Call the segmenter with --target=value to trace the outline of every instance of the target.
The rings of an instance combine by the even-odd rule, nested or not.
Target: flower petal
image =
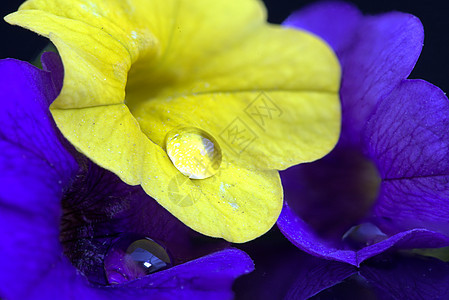
[[[448,144],[449,138],[449,103],[445,93],[437,87],[427,82],[420,80],[406,80],[401,83],[394,92],[390,94],[378,108],[370,119],[365,133],[367,146],[369,152],[378,165],[382,177],[387,180],[428,176],[449,175],[449,148]]]
[[[211,298],[226,299],[232,298],[232,282],[239,276],[251,272],[254,268],[252,261],[244,252],[237,249],[227,249],[172,268],[128,283],[118,287],[111,288],[119,291],[123,290],[128,293],[132,288],[142,296],[151,292],[162,295],[171,299]],[[164,291],[169,288],[170,292]]]
[[[311,6],[304,11],[291,16],[287,21],[287,25],[307,29],[319,35],[331,44],[336,52],[343,67],[343,77],[340,93],[342,100],[342,112],[344,116],[342,127],[342,138],[343,142],[359,144],[362,130],[366,121],[377,103],[392,91],[395,86],[410,74],[421,52],[423,41],[423,29],[419,19],[412,15],[396,12],[387,13],[382,15],[365,17],[358,23],[357,14],[350,5],[343,3],[319,3]],[[357,30],[352,32],[353,26],[357,26]],[[347,44],[342,43],[347,40]]]
[[[424,81],[418,80],[406,80],[380,104],[368,123],[366,133],[367,152],[371,154],[379,168],[383,181],[379,198],[374,209],[374,213],[383,229],[392,232],[415,228],[426,228],[449,234],[449,227],[447,223],[447,215],[449,211],[449,196],[448,192],[449,180],[449,117],[449,108],[448,99],[440,89]]]
[[[7,17],[9,22],[23,26],[50,37],[63,57],[66,73],[62,92],[51,110],[61,131],[76,148],[95,162],[120,176],[127,184],[142,184],[145,191],[186,224],[202,233],[236,242],[243,242],[264,234],[274,223],[281,209],[281,190],[278,174],[272,169],[283,169],[294,164],[319,158],[335,145],[339,134],[340,112],[337,92],[340,78],[338,61],[328,47],[316,38],[294,30],[265,25],[265,12],[260,2],[249,0],[239,2],[198,0],[194,1],[130,1],[125,3],[114,1],[107,5],[100,1],[57,1],[32,0],[25,3],[18,12]],[[194,191],[200,191],[201,197],[188,207],[172,201],[170,184],[180,173],[173,166],[163,149],[163,141],[168,131],[180,125],[196,126],[217,137],[237,118],[251,126],[253,145],[236,153],[235,144],[226,148],[222,140],[224,156],[221,173],[208,180],[196,181],[178,188],[179,195],[189,195]],[[268,102],[272,107],[261,108],[257,101]],[[271,116],[273,105],[279,109]],[[290,46],[287,52],[283,47],[287,42]],[[229,22],[228,16],[233,14],[233,22]]]
[[[64,245],[65,253],[73,263],[90,281],[103,285],[107,284],[105,270],[104,258],[117,241],[123,241],[117,248],[118,252],[127,250],[120,247],[128,247],[126,243],[146,237],[153,239],[165,247],[170,255],[172,265],[177,265],[228,247],[228,243],[221,240],[204,237],[186,226],[145,193],[140,186],[130,186],[121,181],[116,175],[95,165],[86,159],[81,164],[86,166],[77,176],[70,188],[64,194],[62,204],[64,211],[60,227],[60,241]],[[196,244],[202,242],[201,247]]]
[[[446,206],[447,158],[446,132],[447,98],[436,88],[425,82],[402,81],[413,68],[422,46],[422,26],[416,17],[398,13],[392,13],[361,19],[351,6],[346,4],[325,3],[313,5],[289,18],[286,25],[297,26],[310,30],[328,39],[335,49],[343,66],[342,98],[343,120],[342,137],[337,149],[344,152],[347,141],[359,148],[364,143],[368,144],[366,155],[376,163],[383,179],[379,200],[375,208],[375,223],[391,236],[387,239],[356,252],[355,262],[359,264],[368,257],[381,253],[392,247],[399,248],[425,247],[427,243],[433,247],[440,247],[447,244],[448,225],[443,220],[448,211]],[[285,208],[278,223],[297,246],[317,256],[340,260],[342,259],[333,253],[342,248],[319,239],[303,220]],[[313,199],[323,193],[314,190],[309,197]],[[343,14],[350,12],[348,19],[339,21]],[[322,167],[315,172],[328,174]],[[345,190],[346,186],[339,184],[338,189]],[[332,159],[336,154],[335,150],[328,158]],[[348,198],[346,194],[341,194],[344,201]],[[409,178],[422,175],[426,178]],[[366,123],[374,110],[374,116]],[[303,202],[295,206],[305,207]],[[434,206],[442,207],[436,212]],[[323,209],[317,210],[323,216]],[[431,175],[443,175],[438,178]],[[292,224],[296,224],[296,233]]]
[[[357,252],[357,263],[359,265],[368,258],[373,257],[386,251],[392,249],[402,249],[425,248],[435,248],[447,246],[449,245],[449,237],[443,234],[423,229],[413,229],[407,231],[401,232],[392,236],[387,239],[375,244],[363,248]]]
[[[230,127],[238,126],[239,131],[246,130],[245,136],[248,140],[245,146],[236,145],[225,139],[221,141],[229,147],[224,149],[229,157],[240,165],[265,169],[284,169],[297,163],[315,160],[329,151],[335,144],[339,134],[340,110],[337,94],[339,83],[339,66],[334,56],[322,42],[311,36],[302,32],[266,26],[262,26],[262,19],[253,18],[252,22],[258,20],[259,26],[253,27],[249,21],[238,29],[248,33],[244,36],[234,34],[232,42],[214,38],[215,43],[222,47],[211,53],[207,49],[212,46],[197,50],[203,56],[182,54],[178,57],[189,57],[191,66],[185,71],[179,70],[184,76],[179,75],[160,85],[160,79],[169,76],[142,66],[139,71],[130,72],[130,83],[127,87],[127,103],[145,133],[152,141],[161,146],[167,133],[178,125],[194,126],[205,130],[218,139]],[[197,32],[192,29],[183,33],[187,36],[201,35],[203,40],[210,40],[211,32]],[[199,49],[196,38],[188,44],[195,49]],[[192,23],[187,18],[180,26]],[[183,61],[176,61],[176,66],[182,65]],[[289,44],[288,51],[283,47]],[[138,85],[132,81],[138,81]]]
[[[0,159],[0,170],[2,186],[0,197],[0,235],[4,237],[0,245],[0,254],[2,270],[0,274],[0,295],[8,299],[53,299],[78,297],[85,299],[111,299],[111,297],[125,299],[147,299],[149,295],[167,299],[179,299],[179,295],[187,298],[202,295],[219,299],[232,297],[231,286],[233,280],[239,275],[250,272],[253,268],[252,260],[240,250],[229,249],[144,278],[131,284],[113,288],[96,287],[88,283],[87,279],[77,271],[64,255],[59,239],[60,235],[61,200],[63,189],[78,169],[74,160],[61,144],[48,111],[48,105],[56,96],[57,79],[52,80],[49,73],[38,69],[27,63],[11,60],[1,60],[0,65],[0,98],[4,100],[4,109],[0,111],[0,145],[2,152]],[[47,55],[44,65],[48,66],[55,62]],[[209,276],[217,280],[211,285]],[[51,69],[60,69],[56,64]]]
[[[355,39],[356,43],[352,48],[345,60],[344,80],[340,91],[341,95],[345,95],[342,106],[343,114],[348,115],[342,126],[350,140],[357,141],[361,138],[360,131],[364,126],[375,105],[397,85],[410,74],[421,52],[423,41],[423,30],[421,22],[415,16],[394,12],[378,16],[367,17],[361,26]]]
[[[149,32],[139,26],[139,15],[133,14],[134,8],[126,5],[121,1],[110,1],[106,4],[100,1],[92,1],[88,3],[84,1],[38,1],[28,1],[21,6],[19,11],[6,17],[6,21],[12,24],[22,26],[50,38],[58,49],[64,63],[65,74],[63,88],[60,95],[52,106],[60,108],[84,107],[123,103],[125,96],[125,89],[127,74],[132,62],[136,60],[139,53],[139,46],[145,46],[145,52],[157,52],[156,42]],[[142,36],[137,42],[133,39],[131,27]]]
[[[98,107],[74,111],[70,110],[54,110],[53,114],[60,124],[72,124],[72,118],[78,118],[81,114],[83,121],[80,125],[80,133],[75,137],[74,144],[88,149],[87,156],[94,156],[95,147],[103,147],[111,152],[104,160],[110,165],[116,165],[119,170],[119,175],[129,173],[129,177],[140,173],[142,177],[134,179],[133,184],[142,182],[142,186],[146,192],[157,200],[160,204],[193,229],[211,236],[220,236],[230,241],[239,242],[254,238],[266,232],[275,222],[280,212],[282,201],[280,180],[276,171],[254,171],[239,167],[229,162],[223,162],[219,173],[212,177],[202,180],[192,180],[179,173],[162,149],[149,141],[140,130],[138,125],[128,112],[126,105],[117,105],[113,111],[111,107]],[[129,128],[133,128],[132,140],[128,140]],[[112,133],[106,138],[102,136],[103,131]],[[120,169],[121,165],[125,164],[126,168]],[[245,186],[241,186],[240,182],[245,182]]]
[[[388,238],[380,242],[364,247],[360,251],[345,250],[344,245],[340,244],[318,237],[314,231],[291,210],[289,206],[285,204],[282,212],[277,222],[278,227],[287,238],[296,246],[302,250],[314,256],[325,259],[344,262],[358,267],[364,261],[369,258],[380,254],[392,248],[396,249],[431,248],[443,247],[449,245],[449,238],[443,234],[423,229],[415,229],[399,233]]]
[[[255,262],[257,269],[247,276],[239,278],[236,282],[234,289],[236,292],[237,299],[307,299],[336,284],[355,273],[357,273],[357,268],[351,265],[344,263],[320,259],[298,250],[297,248],[291,245],[285,245],[283,240],[274,242],[267,240],[263,251],[256,251]],[[258,248],[253,245],[251,248]],[[262,239],[266,239],[265,235]]]
[[[60,92],[63,86],[64,72],[63,64],[61,58],[57,53],[51,52],[44,52],[41,56],[41,63],[44,70],[51,72],[52,76],[51,77],[56,91]],[[47,104],[50,106],[52,102]],[[49,98],[52,101],[54,100]]]
[[[340,126],[338,98],[334,95],[327,95],[317,92],[259,92],[244,92],[218,92],[179,97],[167,102],[164,97],[154,99],[139,106],[133,113],[138,119],[143,132],[155,143],[164,148],[164,139],[168,132],[179,126],[200,128],[213,136],[219,143],[223,153],[223,159],[234,163],[242,167],[262,169],[284,169],[296,164],[315,160],[328,153],[337,141]]]
[[[436,259],[417,256],[410,257],[406,256],[395,255],[390,259],[374,260],[369,262],[361,268],[360,272],[362,276],[368,280],[368,282],[379,289],[384,297],[380,297],[381,299],[393,297],[400,300],[405,294],[408,299],[444,299],[449,294],[449,288],[447,284],[449,277],[449,265]]]
[[[48,110],[48,102],[55,98],[58,92],[55,88],[50,73],[36,68],[30,64],[10,59],[0,61],[0,97],[3,101],[0,113],[0,142],[2,146],[2,154],[0,158],[0,167],[4,170],[0,175],[2,183],[6,188],[0,190],[0,197],[4,205],[8,204],[26,211],[44,212],[48,209],[59,209],[58,206],[51,208],[45,205],[56,205],[50,200],[46,201],[37,193],[30,192],[29,186],[33,186],[43,192],[47,190],[56,196],[61,194],[63,188],[76,170],[76,163],[60,143],[55,127]],[[35,176],[39,173],[43,176]],[[49,149],[48,144],[52,144]]]
[[[316,34],[329,44],[333,48],[340,60],[344,63],[343,59],[350,50],[349,48],[356,36],[358,28],[363,21],[363,17],[361,13],[353,4],[335,1],[330,2],[322,2],[309,5],[291,14],[282,24],[288,27],[299,28]]]
[[[0,247],[2,270],[0,277],[3,283],[0,287],[0,294],[7,299],[53,299],[75,295],[82,297],[95,296],[95,290],[90,289],[86,278],[78,273],[63,254],[59,239],[59,214],[50,211],[46,214],[32,214],[15,209],[6,210],[2,207],[0,214],[0,233],[4,237]],[[56,197],[50,193],[41,191],[31,187],[33,192],[40,192],[43,199],[53,201],[56,205],[60,205],[60,198]]]
[[[378,201],[374,207],[374,218],[376,223],[386,232],[396,232],[413,228],[425,228],[449,235],[449,225],[447,219],[447,215],[449,212],[449,206],[448,202],[449,196],[448,190],[449,180],[449,176],[435,176],[433,177],[421,177],[405,179],[387,180],[382,183],[381,190]]]
[[[381,180],[379,176],[375,165],[361,153],[359,149],[344,147],[340,145],[322,159],[312,163],[299,165],[280,172],[284,190],[284,199],[298,216],[311,226],[318,235],[327,239],[340,240],[351,227],[365,221],[366,216],[370,211],[377,198]]]
[[[380,256],[365,262],[360,268],[357,275],[351,277],[341,283],[330,288],[317,295],[318,299],[401,299],[405,297],[408,299],[444,299],[449,291],[447,284],[449,276],[449,265],[444,262],[419,256],[413,256],[409,254],[402,254],[394,253]],[[302,287],[298,285],[296,287],[298,290]]]
[[[4,238],[0,246],[0,255],[2,263],[0,294],[8,298],[24,298],[45,272],[51,269],[51,265],[60,258],[62,251],[59,241],[60,198],[64,188],[78,168],[74,160],[61,144],[47,106],[57,95],[50,73],[39,69],[25,62],[8,59],[0,61],[0,99],[4,100],[0,116],[0,147],[2,151],[0,158],[0,181],[2,185],[0,192],[0,235]]]
[[[285,298],[286,299],[307,299],[332,286],[333,286],[346,278],[357,272],[355,268],[346,264],[308,257],[303,257],[303,266],[296,268],[295,281],[291,286]]]
[[[343,250],[341,246],[330,241],[318,237],[314,231],[301,219],[293,212],[287,203],[285,203],[277,224],[282,233],[296,246],[300,249],[316,257],[332,260],[344,262],[352,265],[357,266],[357,261],[356,252],[351,250]]]

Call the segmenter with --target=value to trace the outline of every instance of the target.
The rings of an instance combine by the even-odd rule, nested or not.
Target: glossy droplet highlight
[[[110,284],[118,284],[139,278],[168,268],[172,266],[171,260],[165,248],[150,238],[138,236],[133,234],[134,235],[126,235],[118,239],[112,246],[105,258],[104,265],[107,279]]]
[[[352,227],[343,235],[342,239],[356,249],[360,249],[367,246],[375,244],[384,240],[389,237],[384,233],[374,224],[369,222],[367,223],[363,223]]]
[[[222,161],[222,153],[218,143],[210,134],[200,129],[192,127],[183,127],[185,128],[176,129],[169,132],[166,137],[166,151],[174,166],[184,175],[192,179],[204,179],[212,176],[218,172]]]

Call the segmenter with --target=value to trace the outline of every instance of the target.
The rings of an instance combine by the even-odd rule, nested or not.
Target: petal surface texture
[[[278,222],[279,228],[297,247],[315,256],[348,263],[357,266],[367,259],[393,249],[437,248],[449,245],[449,228],[446,217],[449,211],[448,180],[448,124],[449,100],[439,88],[425,81],[407,79],[414,66],[422,48],[423,34],[422,24],[415,16],[397,12],[392,12],[374,16],[363,16],[353,4],[337,2],[325,2],[311,5],[289,17],[284,24],[309,30],[324,38],[334,49],[342,65],[342,87],[340,91],[342,106],[342,135],[337,145],[331,153],[319,161],[294,167],[281,173],[284,186],[286,202]]]
[[[160,272],[146,276],[134,281],[112,287],[97,286],[89,282],[83,274],[75,268],[64,254],[60,239],[63,194],[70,185],[78,170],[78,166],[74,159],[63,146],[61,137],[52,119],[48,108],[52,100],[57,96],[61,83],[62,73],[52,74],[21,61],[9,59],[0,61],[0,98],[4,107],[0,112],[0,144],[2,151],[0,158],[0,176],[2,187],[0,191],[0,233],[3,238],[0,244],[0,255],[2,270],[0,274],[0,297],[7,299],[145,299],[152,297],[160,299],[180,299],[203,298],[232,299],[231,284],[236,277],[253,269],[253,262],[244,252],[234,249],[228,249],[202,257]],[[43,66],[56,72],[63,70],[57,63],[58,59],[44,54]],[[95,191],[102,188],[104,181],[94,186],[84,186],[84,192],[88,190]],[[91,200],[86,204],[93,204],[101,195],[93,193],[85,196]],[[131,196],[129,189],[125,196],[114,191],[109,198]],[[87,257],[93,254],[85,252],[82,256]],[[164,226],[169,227],[169,222],[161,222]],[[139,222],[134,218],[130,223]],[[168,228],[153,229],[163,231]]]
[[[7,22],[25,27],[49,38],[57,47],[64,63],[65,77],[61,94],[52,106],[52,114],[65,137],[81,152],[101,166],[115,173],[128,184],[141,185],[147,193],[188,226],[204,234],[236,242],[243,242],[256,238],[273,226],[282,209],[282,188],[277,170],[285,169],[296,164],[316,160],[330,151],[337,142],[340,129],[340,106],[339,102],[340,70],[338,60],[329,47],[319,39],[305,32],[266,24],[265,8],[257,1],[208,1],[204,0],[130,1],[31,0],[24,3],[17,12],[6,17]],[[222,160],[218,173],[206,180],[187,179],[172,163],[165,151],[165,137],[170,131],[180,127],[194,127],[205,131],[216,140],[222,152]]]
[[[446,216],[449,212],[449,195],[448,191],[449,181],[449,103],[445,94],[438,88],[427,82],[420,80],[408,80],[402,82],[377,108],[369,121],[366,132],[366,144],[378,166],[383,178],[379,198],[374,208],[374,213],[384,230],[396,232],[412,228],[423,227],[439,231],[449,235],[449,227]]]

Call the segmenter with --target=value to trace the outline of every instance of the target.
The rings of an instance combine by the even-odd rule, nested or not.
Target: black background
[[[360,0],[347,1],[354,3],[366,14],[376,14],[393,10],[410,13],[420,18],[424,26],[425,32],[425,38],[424,49],[411,78],[422,78],[440,87],[445,91],[449,91],[449,9],[445,0],[437,1],[433,0],[421,1],[412,1],[384,0],[380,1]],[[5,58],[10,57],[25,60],[32,60],[46,44],[46,39],[38,36],[33,33],[15,26],[11,26],[2,20],[0,23],[0,30],[2,43],[0,49],[0,58]],[[273,23],[280,23],[293,11],[300,8],[309,3],[317,2],[318,1],[292,0],[265,0],[269,15],[269,21]],[[11,12],[15,11],[23,1],[19,0],[2,0],[0,15],[4,16]]]

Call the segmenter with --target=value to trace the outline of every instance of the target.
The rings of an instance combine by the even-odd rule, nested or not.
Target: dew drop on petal
[[[182,127],[184,128],[175,129],[169,132],[166,137],[165,140],[166,151],[174,166],[184,175],[192,179],[203,179],[211,177],[218,172],[222,161],[222,151],[217,141],[209,134],[203,130],[193,127]]]
[[[131,234],[127,235],[125,234],[116,241],[111,247],[105,257],[104,262],[104,267],[107,279],[110,284],[119,284],[145,276],[168,268],[172,266],[171,259],[165,248],[150,238]]]
[[[342,239],[355,248],[360,249],[367,246],[375,244],[384,240],[389,237],[379,229],[375,224],[367,222],[368,223],[363,223],[352,227],[343,235]]]

